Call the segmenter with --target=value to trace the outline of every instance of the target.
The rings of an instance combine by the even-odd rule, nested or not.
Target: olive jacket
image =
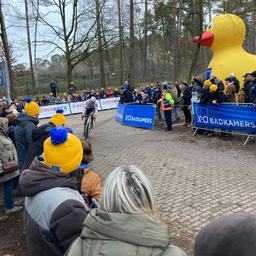
[[[169,256],[186,256],[186,254],[179,248],[169,244],[170,240],[170,236],[168,230],[168,226],[160,221],[156,221],[144,215],[138,214],[107,213],[99,208],[91,211],[85,220],[82,232],[79,238],[77,238],[66,253],[67,256],[97,256],[101,255],[108,256]]]
[[[2,166],[4,162],[7,162],[11,160],[16,160],[17,162],[17,153],[14,145],[10,138],[6,134],[1,131],[0,132],[0,183],[2,183],[12,179],[13,178],[17,177],[20,173],[19,174],[19,170],[14,171],[9,173],[5,173]]]

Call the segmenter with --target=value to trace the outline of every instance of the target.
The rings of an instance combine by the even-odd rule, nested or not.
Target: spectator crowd
[[[59,110],[50,118],[47,124],[40,125],[39,121],[40,105],[27,97],[24,102],[15,101],[9,105],[4,99],[0,104],[1,109],[0,118],[0,159],[2,163],[0,167],[0,183],[3,183],[5,215],[0,217],[0,222],[6,221],[9,215],[24,210],[24,231],[29,255],[55,256],[64,255],[72,256],[83,255],[93,256],[104,255],[108,256],[119,255],[134,255],[142,256],[146,255],[185,256],[186,252],[170,243],[170,235],[168,225],[163,222],[157,209],[156,202],[151,184],[143,172],[135,166],[131,165],[121,166],[112,171],[105,181],[103,186],[101,178],[91,166],[93,159],[93,147],[88,141],[79,139],[68,126],[68,122],[64,116],[63,111]],[[191,85],[185,82],[180,84],[175,81],[165,81],[161,84],[152,85],[137,89],[131,88],[128,82],[120,89],[120,103],[138,102],[138,104],[153,103],[157,105],[159,118],[163,109],[168,131],[172,129],[172,118],[180,119],[179,107],[183,110],[185,117],[185,126],[190,127],[191,123],[191,104],[193,96],[201,103],[241,102],[243,91],[243,100],[249,103],[256,103],[256,71],[245,75],[245,84],[242,90],[238,81],[232,73],[225,81],[226,86],[214,76],[209,80],[204,81],[194,77]],[[223,217],[214,221],[201,230],[196,239],[194,256],[250,256],[255,254],[256,248],[256,216],[252,214],[236,214]],[[26,201],[18,204],[14,202],[13,191]],[[52,97],[57,97],[52,90]]]
[[[113,97],[119,97],[120,95],[120,90],[109,87],[106,89],[103,88],[99,89],[85,90],[81,92],[78,92],[76,87],[72,81],[68,87],[68,93],[66,93],[66,92],[62,94],[58,93],[58,88],[57,84],[53,81],[52,80],[49,86],[50,90],[50,92],[48,96],[43,96],[42,98],[38,97],[36,98],[36,102],[39,106],[43,106],[55,104],[60,104],[70,102],[74,102],[85,101],[91,98],[91,97],[95,97],[97,100],[102,99]]]
[[[134,102],[142,104],[152,103],[157,105],[157,114],[160,120],[162,111],[164,114],[167,127],[166,131],[172,131],[172,122],[179,120],[181,116],[180,112],[183,111],[185,119],[184,127],[191,127],[191,123],[192,119],[191,114],[192,106],[192,102],[198,102],[202,104],[219,104],[223,103],[236,104],[244,104],[246,105],[251,104],[256,105],[256,71],[244,74],[244,83],[241,87],[239,80],[236,78],[234,73],[232,73],[226,78],[224,83],[214,75],[212,75],[211,79],[205,80],[201,77],[193,77],[191,83],[174,81],[164,81],[161,85],[158,81],[155,85],[153,84],[139,88],[131,88],[127,80],[125,84],[120,90],[121,93],[120,98],[120,103],[129,103]]]

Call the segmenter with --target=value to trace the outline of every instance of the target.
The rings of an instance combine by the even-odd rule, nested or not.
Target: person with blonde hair
[[[156,205],[151,184],[143,172],[133,165],[117,167],[106,179],[100,201],[100,208],[91,210],[84,222],[82,233],[74,242],[66,253],[67,256],[96,256],[100,255],[109,256],[146,256],[150,255],[159,256],[185,256],[186,254],[179,248],[169,244],[170,236],[168,229],[168,225],[164,224],[160,219]]]

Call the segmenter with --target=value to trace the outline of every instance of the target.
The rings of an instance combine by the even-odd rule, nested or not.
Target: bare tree
[[[39,88],[38,81],[36,65],[37,59],[37,41],[38,31],[39,15],[38,16],[39,10],[39,0],[34,0],[36,1],[35,4],[33,0],[31,1],[32,5],[33,17],[35,21],[34,36],[34,65],[35,83],[37,92],[39,92]]]
[[[95,1],[85,0],[87,1],[75,0],[44,0],[39,4],[51,7],[51,11],[46,13],[39,13],[39,20],[45,25],[50,28],[56,40],[52,40],[52,33],[50,39],[45,38],[38,42],[47,43],[53,45],[54,47],[53,51],[58,50],[62,52],[65,56],[66,62],[66,79],[68,86],[73,79],[73,70],[78,64],[84,61],[93,54],[97,53],[106,47],[106,45],[111,44],[115,38],[115,34],[109,35],[106,44],[99,45],[97,23],[97,16],[95,12]],[[61,21],[60,24],[53,22],[48,18],[54,15],[59,17]],[[102,0],[99,4],[99,15],[106,1],[107,0]]]
[[[34,72],[33,61],[31,45],[30,31],[29,20],[28,5],[28,1],[26,0],[24,0],[25,8],[25,16],[26,22],[27,38],[28,48],[29,56],[30,68],[31,82],[32,90],[32,94],[35,95],[36,91],[35,75]]]
[[[130,38],[129,55],[129,65],[128,78],[131,84],[135,83],[134,82],[134,74],[135,66],[134,68],[135,62],[134,60],[135,56],[135,42],[134,25],[134,0],[130,0],[130,7],[129,5],[130,13]]]
[[[143,56],[143,79],[145,80],[146,75],[147,71],[147,50],[148,44],[147,46],[148,36],[148,0],[145,0],[144,9],[144,42],[143,53],[144,51]]]
[[[123,80],[123,31],[122,18],[121,1],[123,0],[118,0],[118,20],[119,36],[119,58],[120,74],[120,84],[122,84]]]
[[[96,15],[97,29],[98,43],[99,53],[99,57],[100,75],[100,79],[101,87],[106,87],[105,76],[104,67],[104,63],[102,41],[101,24],[101,18],[100,5],[99,0],[95,0],[96,6]]]
[[[194,27],[195,25],[197,29],[198,28],[199,39],[195,49],[191,64],[189,73],[188,80],[191,80],[192,75],[195,69],[195,67],[199,57],[201,43],[202,39],[203,27],[203,1],[201,0],[197,0],[199,1],[195,1],[195,5],[196,11],[192,10],[192,15],[196,15],[195,20],[198,22],[195,22]],[[193,1],[195,0],[191,0]]]
[[[16,97],[16,92],[14,86],[14,79],[12,67],[11,60],[11,56],[9,44],[5,25],[4,17],[2,9],[2,1],[0,0],[0,19],[1,33],[0,33],[2,41],[4,51],[8,69],[9,73],[10,89],[12,99]]]

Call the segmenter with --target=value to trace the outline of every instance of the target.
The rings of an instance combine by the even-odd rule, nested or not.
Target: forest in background
[[[189,80],[192,74],[199,74],[204,73],[211,57],[210,49],[196,47],[192,41],[192,36],[201,34],[208,22],[216,15],[226,13],[238,14],[246,22],[247,32],[244,47],[251,53],[256,53],[256,0],[250,0],[210,0],[55,0],[28,0],[20,1],[21,6],[15,6],[11,0],[0,0],[0,15],[2,55],[6,57],[10,71],[12,97],[27,95],[36,95],[48,93],[50,80],[56,80],[60,92],[65,92],[68,84],[73,81],[78,89],[98,88],[111,86],[119,88],[123,81],[129,79],[134,87],[139,83],[150,83],[162,80]],[[28,64],[17,63],[12,45],[12,41],[8,40],[9,34],[5,19],[15,21],[16,25],[26,29],[27,41],[21,47],[27,48],[26,58]],[[39,53],[41,45],[47,45],[49,49],[43,58]]]

